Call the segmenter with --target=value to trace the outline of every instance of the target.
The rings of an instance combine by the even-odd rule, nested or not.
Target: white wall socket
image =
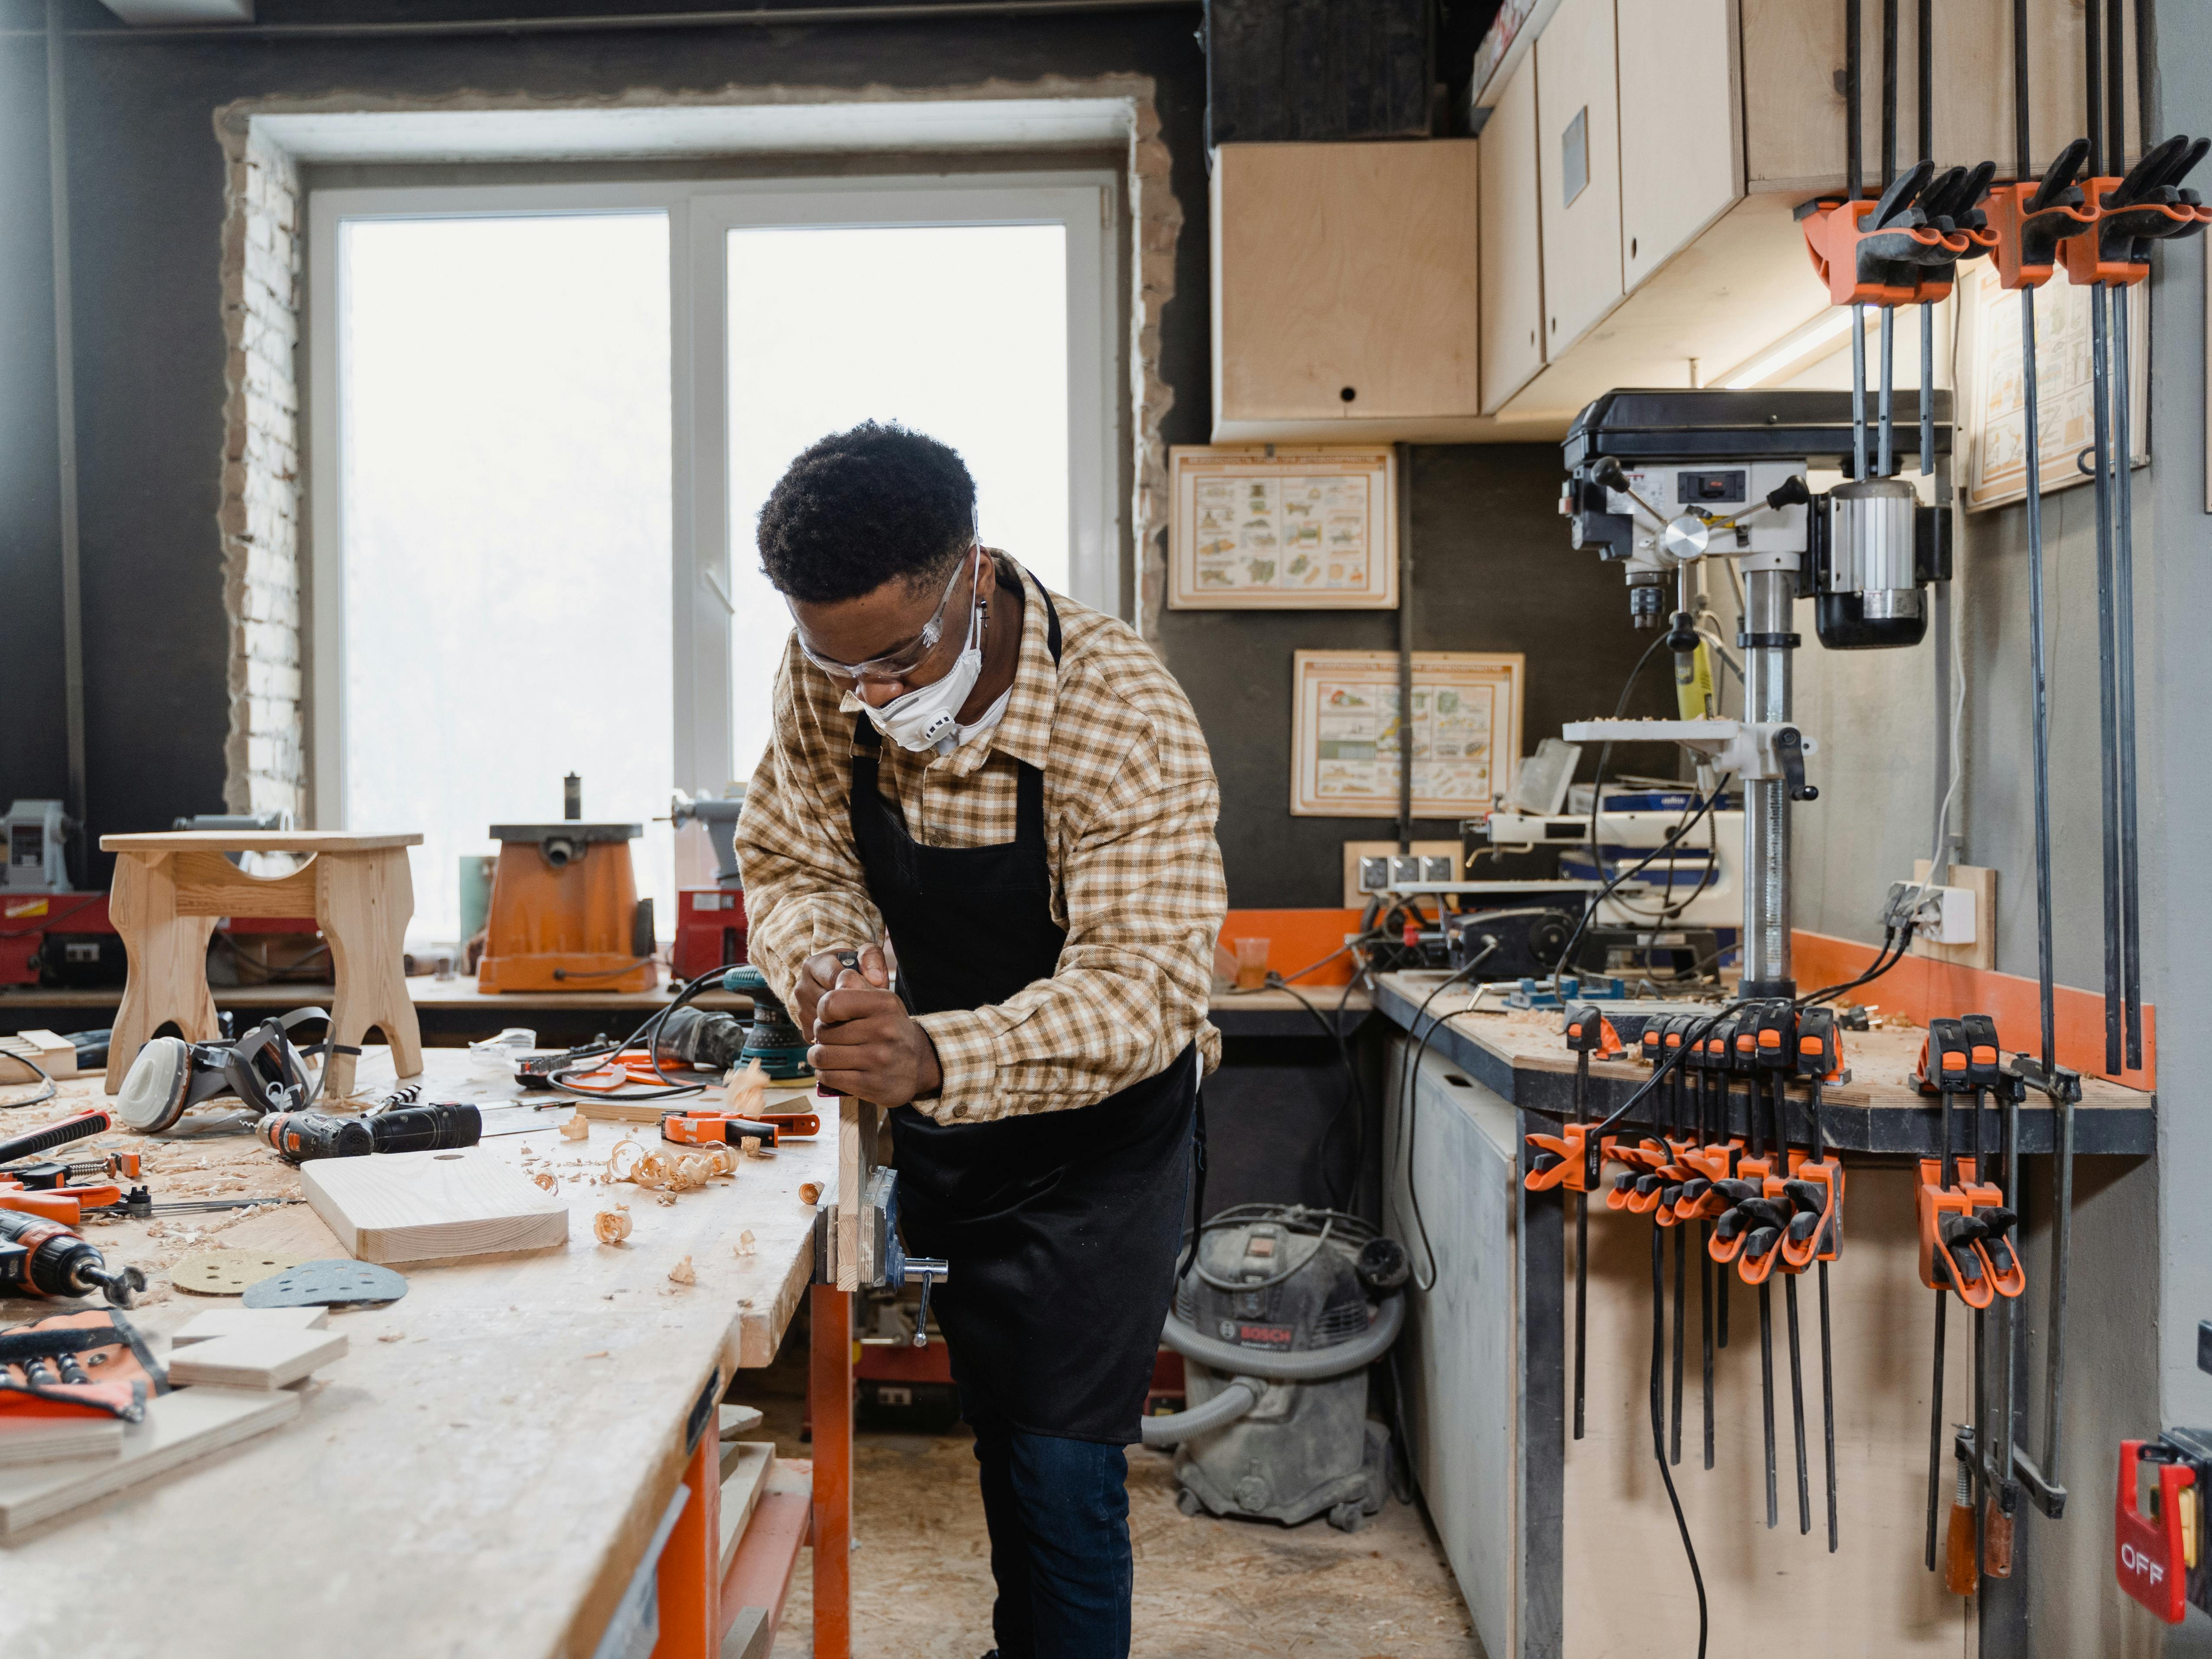
[[[1911,902],[1918,884],[1912,882],[1897,882],[1891,885],[1887,918],[1900,920],[1908,903],[1916,921],[1915,939],[1932,944],[1951,945],[1971,945],[1976,941],[1978,921],[1977,894],[1971,887],[1931,886],[1919,891],[1917,903]]]

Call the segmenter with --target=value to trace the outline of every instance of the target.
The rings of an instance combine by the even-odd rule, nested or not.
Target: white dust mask
[[[979,679],[982,665],[982,606],[971,600],[969,629],[963,648],[951,670],[939,680],[901,696],[880,708],[863,703],[866,714],[878,731],[909,751],[948,754],[958,744],[958,713]],[[976,551],[978,579],[981,552]]]

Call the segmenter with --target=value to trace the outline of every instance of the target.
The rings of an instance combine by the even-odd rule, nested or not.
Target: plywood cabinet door
[[[1540,371],[1544,362],[1544,302],[1537,156],[1536,65],[1529,55],[1515,70],[1480,133],[1480,198],[1482,323],[1480,342],[1482,413],[1492,414]]]
[[[1478,144],[1471,139],[1395,143],[1225,144],[1217,150],[1212,185],[1216,423],[1472,416],[1479,407]]]
[[[1630,292],[1729,208],[1743,192],[1739,55],[1735,0],[1616,0],[1620,131],[1627,137],[1620,146],[1620,210],[1624,286]]]
[[[1535,45],[1546,356],[1554,358],[1571,345],[1618,302],[1623,294],[1618,90],[1613,0],[1564,0]]]

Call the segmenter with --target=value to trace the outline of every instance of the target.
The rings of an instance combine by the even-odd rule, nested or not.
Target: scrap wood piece
[[[301,1167],[301,1182],[310,1204],[329,1225],[343,1248],[362,1261],[423,1266],[490,1256],[562,1249],[568,1240],[568,1206],[540,1189],[517,1168],[482,1146],[314,1161]]]
[[[243,1307],[210,1310],[200,1313],[171,1336],[172,1349],[231,1335],[323,1329],[328,1323],[328,1310],[323,1305],[301,1307],[253,1309]]]
[[[300,1413],[302,1397],[287,1389],[255,1390],[201,1387],[173,1391],[148,1401],[146,1420],[125,1431],[121,1450],[112,1456],[0,1469],[0,1537],[6,1537],[282,1424]]]
[[[170,1381],[179,1385],[212,1385],[244,1389],[272,1389],[287,1387],[346,1353],[349,1341],[344,1333],[325,1330],[276,1330],[224,1336],[173,1353],[169,1364]]]
[[[20,1412],[0,1413],[0,1469],[70,1460],[100,1459],[115,1456],[122,1448],[125,1423],[118,1418],[82,1416],[33,1416]]]

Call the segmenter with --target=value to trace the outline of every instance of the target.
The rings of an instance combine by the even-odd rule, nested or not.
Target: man
[[[1218,1036],[1204,1018],[1225,894],[1214,832],[1219,797],[1205,741],[1182,693],[1152,652],[1122,623],[1046,592],[1010,558],[977,542],[973,481],[956,453],[923,434],[871,422],[821,441],[794,460],[761,514],[757,546],[796,625],[777,678],[773,738],[750,786],[738,834],[755,960],[793,1007],[824,1085],[890,1107],[907,1248],[949,1261],[950,1278],[933,1299],[975,1445],[998,1595],[993,1614],[997,1659],[1118,1659],[1129,1650],[1131,1571],[1123,1449],[1135,1441],[1182,1235],[1197,1079],[1218,1061]]]

